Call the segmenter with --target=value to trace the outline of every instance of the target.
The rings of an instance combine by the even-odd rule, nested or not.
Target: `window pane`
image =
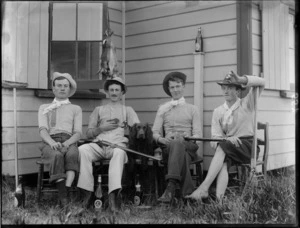
[[[76,68],[75,61],[75,42],[52,42],[51,45],[51,68],[50,73],[52,78],[53,71],[54,72],[68,73],[72,75],[72,77],[76,78],[75,73],[75,66]]]
[[[99,79],[99,74],[96,74],[100,68],[100,60],[102,48],[102,43],[100,42],[79,42],[78,45],[78,71],[79,73],[78,78],[81,79]]]
[[[102,40],[102,3],[79,3],[78,6],[78,40]]]
[[[54,3],[53,6],[53,25],[52,36],[52,40],[75,40],[76,38],[76,4],[74,3]]]

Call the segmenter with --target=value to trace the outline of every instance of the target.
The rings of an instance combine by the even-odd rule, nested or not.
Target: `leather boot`
[[[163,194],[158,200],[159,202],[168,203],[169,203],[174,199],[176,187],[176,181],[174,180],[169,180],[168,184]]]
[[[65,184],[65,180],[57,182],[56,181],[56,186],[58,190],[58,195],[60,203],[60,206],[64,207],[68,205],[69,201],[68,203],[67,194],[67,190]]]
[[[84,189],[80,189],[79,187],[80,195],[80,201],[79,201],[82,205],[84,208],[88,208],[91,204],[92,194],[93,193]]]

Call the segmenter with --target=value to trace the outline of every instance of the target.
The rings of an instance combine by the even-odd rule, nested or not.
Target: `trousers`
[[[101,147],[95,143],[88,143],[90,144],[85,144],[79,147],[80,167],[79,176],[78,180],[77,187],[93,192],[94,190],[94,182],[92,162],[97,161],[103,159],[110,159],[108,171],[108,193],[118,189],[122,188],[121,183],[124,165],[128,160],[127,154],[124,150],[117,148],[105,147]]]
[[[163,147],[163,158],[167,163],[167,174],[165,177],[166,180],[170,179],[174,179],[179,181],[180,186],[181,190],[181,194],[184,196],[190,194],[194,191],[195,186],[191,176],[190,169],[190,164],[193,158],[195,158],[198,147],[198,145],[192,142],[184,141],[176,139],[172,140],[168,146]]]
[[[50,177],[49,182],[53,182],[60,179],[66,179],[66,175],[65,172],[69,170],[74,170],[72,171],[78,172],[79,170],[79,163],[78,161],[79,153],[77,145],[75,144],[70,145],[66,153],[64,153],[58,150],[53,150],[47,143],[43,142],[42,143],[40,147],[40,148],[42,155],[42,159],[46,162],[44,163],[49,164],[49,173]],[[71,136],[67,134],[63,133],[58,133],[60,134],[51,135],[51,138],[57,142],[61,142],[62,143],[69,139]]]

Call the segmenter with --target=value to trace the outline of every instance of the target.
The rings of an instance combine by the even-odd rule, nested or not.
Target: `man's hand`
[[[230,71],[229,75],[232,76],[230,78],[231,82],[241,83],[240,80],[241,77],[233,72],[234,71]]]
[[[242,146],[242,144],[241,140],[237,137],[233,136],[229,137],[227,139],[225,139],[229,141],[237,147],[239,147],[241,144]]]
[[[115,121],[106,120],[105,122],[101,123],[99,127],[102,132],[104,131],[108,131],[113,130],[117,128],[118,128],[118,123]]]
[[[52,141],[54,142],[50,143],[50,147],[54,150],[59,150],[63,147],[61,143],[60,142]]]
[[[170,142],[174,139],[170,137],[162,138],[164,137],[159,137],[158,142],[164,145],[169,145],[170,143]]]

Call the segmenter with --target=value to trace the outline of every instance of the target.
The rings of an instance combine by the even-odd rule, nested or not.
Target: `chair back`
[[[269,146],[269,124],[267,121],[266,123],[258,122],[257,125],[257,129],[259,130],[263,130],[264,134],[264,140],[258,139],[258,145],[260,145],[264,147],[263,150],[262,163],[262,171],[265,176],[266,176],[268,160]]]

